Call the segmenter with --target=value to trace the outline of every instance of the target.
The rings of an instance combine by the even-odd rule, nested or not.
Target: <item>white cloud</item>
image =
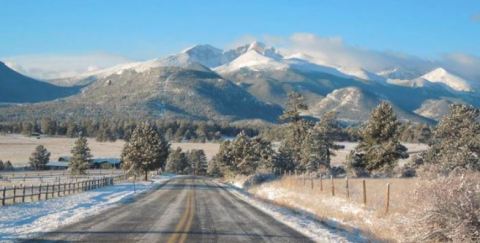
[[[323,37],[308,33],[297,33],[292,35],[284,40],[280,40],[281,46],[280,50],[288,54],[299,53],[304,53],[314,57],[315,61],[321,64],[330,65],[338,67],[360,67],[374,72],[378,72],[387,69],[398,67],[406,68],[422,72],[431,68],[429,62],[410,55],[400,53],[377,51],[349,45],[345,43],[341,37]]]
[[[452,53],[443,56],[441,60],[439,61],[440,65],[444,66],[449,69],[455,72],[465,78],[472,81],[477,81],[475,82],[480,83],[480,57],[475,56],[461,53]]]
[[[263,36],[260,40],[271,46],[277,47],[283,54],[288,55],[296,53],[303,53],[313,57],[314,61],[320,64],[328,65],[338,67],[363,68],[372,72],[378,72],[395,68],[400,68],[408,71],[410,74],[419,76],[439,66],[443,67],[455,73],[472,81],[480,82],[480,58],[470,55],[460,53],[446,54],[435,60],[427,59],[404,53],[384,51],[372,50],[347,44],[341,37],[325,37],[319,36],[309,33],[295,33],[288,37],[270,36]]]
[[[56,55],[52,54],[44,55],[39,54],[33,55],[24,55],[7,57],[2,59],[5,63],[5,64],[19,72],[29,76],[41,79],[50,79],[71,77],[88,71],[92,71],[132,61],[122,56],[105,53],[89,53],[91,54],[75,55]]]

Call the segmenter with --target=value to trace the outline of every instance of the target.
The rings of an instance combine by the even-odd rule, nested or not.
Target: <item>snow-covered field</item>
[[[100,213],[105,210],[125,202],[135,196],[151,189],[156,185],[167,182],[170,177],[162,177],[152,177],[153,182],[144,182],[130,183],[122,183],[74,195],[43,201],[13,205],[12,206],[0,207],[0,241],[29,237],[44,232],[53,230],[59,227],[79,221],[86,217]]]
[[[6,161],[10,160],[14,166],[22,166],[27,165],[31,154],[37,145],[44,145],[51,154],[51,160],[56,160],[61,156],[70,156],[70,151],[74,144],[75,140],[74,138],[59,137],[42,137],[38,139],[35,137],[28,137],[17,134],[11,134],[7,135],[0,135],[0,160]],[[88,144],[94,157],[99,158],[119,158],[125,142],[122,140],[118,140],[114,142],[99,142],[92,138],[88,138]],[[184,150],[199,149],[204,150],[208,159],[214,156],[217,152],[220,145],[217,143],[172,143],[171,148],[175,150],[178,146]]]

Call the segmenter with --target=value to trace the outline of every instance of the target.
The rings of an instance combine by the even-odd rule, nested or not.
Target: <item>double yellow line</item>
[[[187,195],[187,206],[186,210],[182,216],[175,229],[175,231],[171,236],[167,242],[169,243],[173,243],[177,242],[181,243],[185,242],[186,239],[188,235],[188,233],[192,225],[194,216],[195,214],[195,204],[194,202],[195,192],[194,190],[190,190]]]

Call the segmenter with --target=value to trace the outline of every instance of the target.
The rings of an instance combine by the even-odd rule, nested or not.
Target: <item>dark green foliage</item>
[[[282,171],[291,169],[292,168],[304,171],[306,169],[302,165],[302,149],[303,143],[308,134],[309,130],[312,126],[312,124],[301,117],[300,112],[309,108],[303,102],[303,97],[297,93],[290,93],[288,101],[284,112],[281,117],[281,120],[287,122],[287,125],[284,127],[285,131],[285,136],[280,145],[277,160],[276,167]],[[284,167],[277,167],[279,166],[286,166]],[[287,162],[289,159],[291,162]]]
[[[308,110],[308,106],[304,103],[304,99],[302,95],[296,92],[292,92],[288,94],[288,100],[285,106],[285,108],[282,115],[280,116],[280,120],[284,122],[296,122],[301,120],[300,112],[303,111]]]
[[[480,169],[480,110],[469,105],[457,104],[450,105],[450,111],[438,124],[434,131],[429,150],[422,154],[422,162],[432,165],[435,165],[439,172],[447,174],[456,168],[460,168],[479,171]]]
[[[430,127],[428,125],[424,124],[407,122],[408,123],[403,123],[399,128],[399,140],[403,142],[412,143],[424,143],[428,144],[432,136],[432,131]]]
[[[359,176],[367,175],[373,172],[386,173],[390,173],[400,158],[407,158],[408,156],[406,147],[400,144],[399,139],[399,123],[391,105],[383,101],[376,109],[372,111],[370,118],[361,131],[361,141],[351,153],[347,163],[347,166],[354,175]]]
[[[42,145],[38,145],[35,150],[31,155],[29,159],[30,167],[35,170],[42,170],[46,169],[46,166],[49,161],[50,157],[50,152],[48,152],[46,148]]]
[[[80,132],[87,137],[94,137],[99,141],[114,141],[117,139],[123,139],[128,140],[136,126],[144,122],[143,120],[131,119],[79,119],[53,120],[49,118],[45,118],[40,120],[30,120],[14,122],[0,122],[0,132],[9,133],[21,133],[28,136],[34,133],[44,133],[50,135],[55,135],[71,137],[78,137]],[[224,122],[217,123],[201,121],[173,120],[152,120],[147,122],[153,125],[158,132],[165,135],[165,139],[169,141],[196,141],[201,142],[221,140],[224,137],[234,137],[242,130],[250,136],[254,136],[258,135],[260,130],[264,129],[264,126],[234,125]]]
[[[152,170],[163,169],[165,166],[166,160],[168,156],[170,144],[164,140],[163,136],[153,127],[148,123],[144,123],[137,126],[133,132],[131,138],[124,146],[121,157],[123,162],[123,169],[129,174],[143,174],[146,181],[148,178],[148,172]]]
[[[50,118],[42,118],[40,123],[41,131],[43,134],[50,135],[55,135],[56,133],[57,126],[57,122],[55,121]]]
[[[207,171],[208,164],[207,163],[207,159],[205,154],[203,150],[192,150],[187,153],[187,157],[190,165],[191,165],[192,171],[194,175],[206,175]]]
[[[74,146],[71,151],[72,156],[70,161],[69,164],[69,170],[72,175],[86,174],[84,172],[88,169],[92,156],[90,152],[90,148],[88,146],[86,137],[80,136],[76,141]]]
[[[270,170],[273,168],[274,158],[274,152],[271,146],[270,142],[264,140],[260,138],[250,138],[243,133],[240,133],[232,142],[227,141],[222,144],[219,151],[215,157],[212,166],[214,170],[217,165],[223,174],[238,174],[249,175],[253,174],[258,170]]]
[[[334,112],[327,112],[322,118],[312,129],[310,129],[302,144],[302,157],[301,164],[298,169],[301,171],[315,172],[320,171],[324,172],[330,169],[330,159],[333,154],[332,150],[336,148],[333,140],[334,138],[335,131],[338,127],[336,121]]]
[[[179,174],[189,174],[191,170],[191,166],[187,157],[186,153],[182,151],[182,150],[179,146],[178,148],[174,150],[169,154],[166,165],[165,171],[167,172]]]

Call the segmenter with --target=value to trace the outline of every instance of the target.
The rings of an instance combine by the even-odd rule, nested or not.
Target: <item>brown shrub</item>
[[[413,232],[412,241],[424,241],[443,242],[447,241],[458,242],[480,242],[480,173],[466,172],[460,173],[453,173],[446,177],[440,177],[429,182],[425,183],[425,185],[416,190],[415,197],[418,206],[414,213],[415,222],[412,228]]]

